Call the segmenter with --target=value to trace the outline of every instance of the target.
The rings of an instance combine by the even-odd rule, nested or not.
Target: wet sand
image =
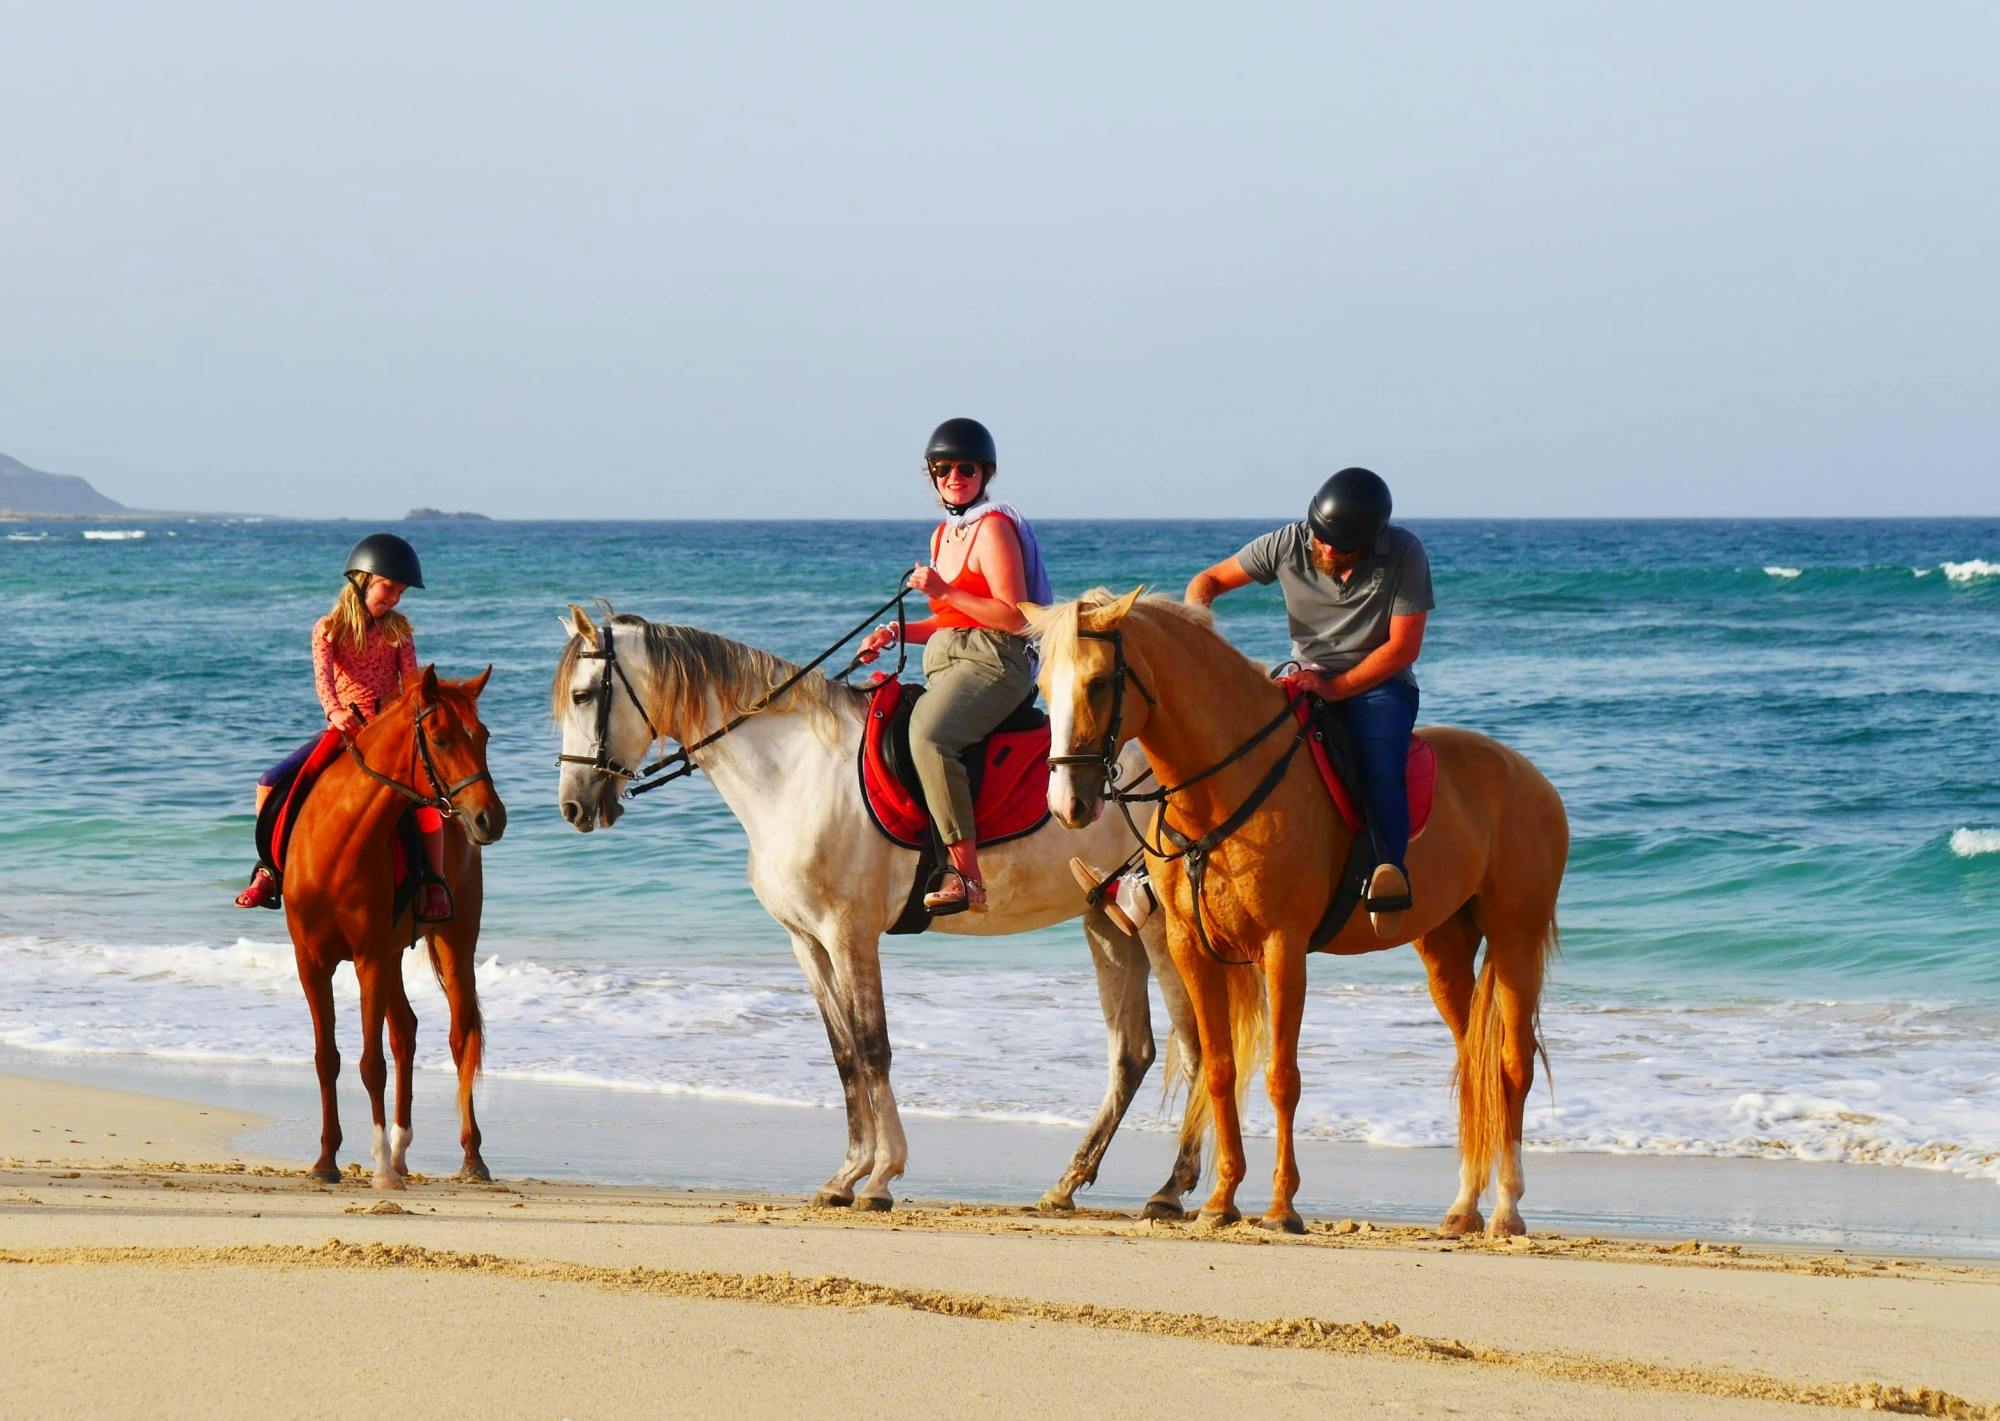
[[[766,1195],[517,1180],[480,1186],[417,1175],[403,1192],[376,1192],[357,1168],[337,1187],[232,1151],[245,1115],[77,1085],[0,1078],[0,1329],[9,1337],[8,1415],[264,1415],[311,1395],[321,1407],[396,1403],[446,1415],[824,1414],[849,1408],[889,1416],[973,1413],[1155,1415],[1224,1404],[1272,1415],[1466,1412],[1534,1416],[1796,1416],[1800,1405],[2000,1418],[2000,1270],[1978,1264],[1765,1250],[1687,1239],[1445,1240],[1422,1228],[1360,1219],[1317,1219],[1306,1238],[1143,1222],[1109,1209],[1053,1220],[1001,1206],[907,1202],[889,1215],[815,1209]],[[63,1152],[35,1153],[57,1123]]]

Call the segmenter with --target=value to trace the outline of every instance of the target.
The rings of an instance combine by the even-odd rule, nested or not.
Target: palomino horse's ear
[[[1086,611],[1085,615],[1089,629],[1100,631],[1112,629],[1123,622],[1145,590],[1145,586],[1141,584],[1123,597],[1112,603]]]
[[[490,662],[484,671],[464,684],[466,690],[475,701],[483,691],[489,680],[494,668]]]
[[[424,705],[432,704],[437,700],[439,690],[437,674],[434,663],[425,666],[422,676],[422,693]]]
[[[597,640],[597,632],[588,615],[581,607],[575,604],[570,604],[571,619],[566,625],[568,632],[594,646]]]

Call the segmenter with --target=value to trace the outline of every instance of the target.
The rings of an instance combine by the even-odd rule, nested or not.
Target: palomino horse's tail
[[[1466,1167],[1480,1179],[1488,1179],[1507,1146],[1510,1116],[1503,1056],[1506,1033],[1496,987],[1496,945],[1489,936],[1468,1015],[1468,1021],[1452,1080],[1459,1100],[1461,1154]],[[1508,988],[1531,1001],[1535,1050],[1547,1075],[1553,1075],[1540,1038],[1541,994],[1547,963],[1561,952],[1557,919],[1551,914],[1539,939],[1524,950],[1524,962],[1509,964]]]

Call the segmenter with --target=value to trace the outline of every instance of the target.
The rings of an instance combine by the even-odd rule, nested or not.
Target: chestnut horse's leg
[[[805,933],[791,931],[794,952],[821,1011],[833,1058],[842,1086],[848,1126],[848,1150],[840,1167],[809,1201],[817,1207],[847,1207],[853,1203],[853,1186],[871,1170],[874,1151],[874,1115],[859,1073],[852,1031],[845,1007],[835,987],[830,959],[818,941]]]
[[[1430,990],[1438,1012],[1453,1035],[1458,1058],[1454,1076],[1462,1082],[1467,1071],[1466,1036],[1475,980],[1474,963],[1482,935],[1471,904],[1467,905],[1414,943],[1428,973]],[[1459,1191],[1440,1227],[1442,1234],[1459,1235],[1478,1231],[1485,1226],[1478,1203],[1486,1181],[1482,1174],[1474,1172],[1471,1157],[1461,1148],[1461,1181]]]
[[[412,1138],[411,1113],[413,1086],[413,1060],[418,1020],[403,985],[398,963],[384,971],[384,989],[391,989],[386,1016],[390,1048],[395,1060],[397,1075],[394,1122],[390,1134],[390,1167],[399,1178],[408,1177],[407,1150]]]
[[[383,1029],[391,990],[384,980],[385,971],[394,971],[400,964],[393,962],[386,968],[379,957],[365,951],[357,953],[354,961],[361,997],[362,1043],[359,1072],[369,1098],[373,1128],[372,1151],[375,1167],[373,1182],[377,1189],[402,1189],[404,1180],[392,1169],[386,1127],[385,1093],[387,1069],[383,1048]]]
[[[331,966],[324,966],[301,948],[297,952],[298,970],[311,1015],[315,1039],[315,1063],[322,1104],[321,1151],[308,1175],[328,1184],[336,1183],[341,1179],[336,1157],[343,1138],[338,1117],[336,1085],[340,1063],[335,1034]]]
[[[1298,1042],[1306,994],[1307,974],[1305,953],[1281,936],[1273,936],[1264,943],[1264,960],[1270,997],[1272,1037],[1266,1083],[1276,1118],[1276,1157],[1272,1203],[1260,1222],[1264,1228],[1297,1234],[1305,1233],[1304,1224],[1293,1203],[1300,1181],[1294,1147],[1294,1116],[1300,1096],[1300,1075],[1297,1063]]]
[[[430,930],[427,946],[431,964],[450,1010],[449,1044],[457,1074],[457,1103],[461,1121],[462,1164],[459,1177],[484,1182],[492,1178],[481,1152],[482,1137],[474,1107],[474,1086],[483,1061],[483,1020],[476,983],[476,949],[483,908],[483,860],[468,844],[456,861],[453,886],[454,918]],[[463,842],[454,826],[447,826],[448,842]]]
[[[1141,941],[1119,931],[1099,909],[1086,914],[1082,921],[1096,973],[1101,1008],[1107,1031],[1108,1077],[1105,1095],[1065,1174],[1044,1195],[1036,1207],[1044,1212],[1071,1212],[1075,1190],[1094,1183],[1103,1155],[1156,1055],[1150,1014],[1148,961]]]

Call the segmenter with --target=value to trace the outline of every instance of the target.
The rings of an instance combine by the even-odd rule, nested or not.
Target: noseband
[[[454,801],[456,794],[481,781],[492,783],[490,770],[484,769],[448,785],[437,768],[423,722],[438,709],[434,704],[422,707],[414,716],[415,739],[419,756],[433,792],[427,796],[411,786],[380,773],[368,765],[357,744],[350,740],[346,748],[358,766],[367,776],[400,794],[419,806],[435,809],[446,818],[459,817]]]

